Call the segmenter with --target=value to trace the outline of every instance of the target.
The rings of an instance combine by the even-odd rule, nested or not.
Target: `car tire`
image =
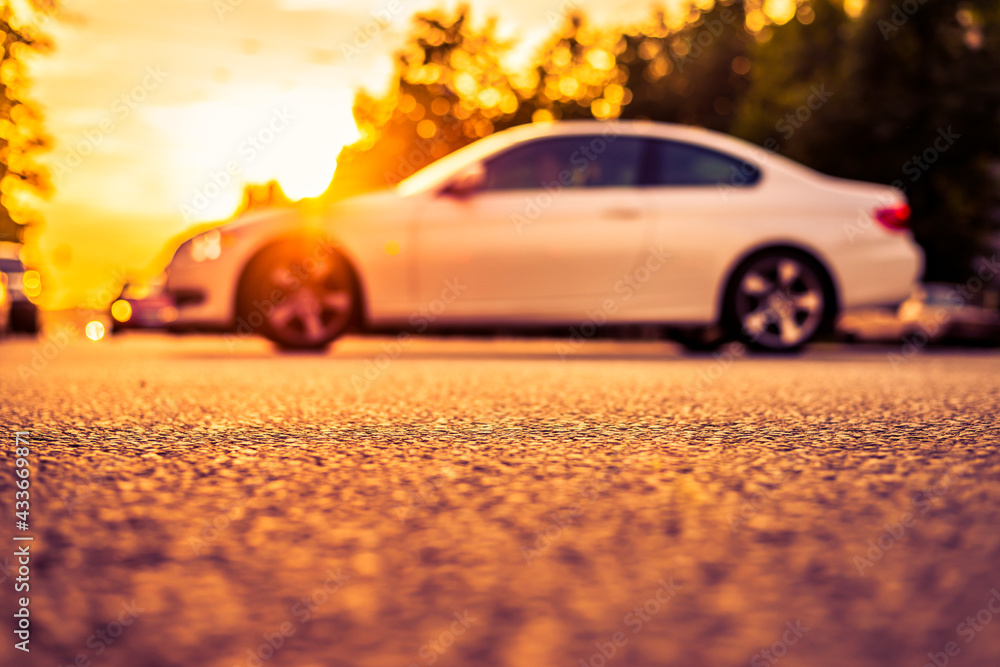
[[[755,254],[743,262],[734,272],[727,288],[724,303],[724,325],[731,336],[755,350],[782,353],[798,351],[821,333],[827,331],[835,318],[835,296],[829,276],[820,264],[807,254],[789,249],[776,249]]]
[[[16,334],[24,334],[37,335],[40,329],[39,324],[38,307],[32,303],[28,302],[15,302],[11,307],[9,315],[8,328],[9,332]]]
[[[262,334],[283,350],[322,351],[343,334],[354,320],[358,304],[356,279],[348,263],[342,256],[306,240],[288,240],[268,246],[252,259],[245,270],[240,284],[237,308],[237,334],[250,331]]]

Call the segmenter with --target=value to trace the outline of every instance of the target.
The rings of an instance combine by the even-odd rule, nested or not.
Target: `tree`
[[[534,65],[521,79],[522,93],[529,118],[544,121],[558,119],[616,118],[620,113],[622,106],[632,99],[623,84],[628,74],[617,66],[617,55],[620,49],[619,40],[609,31],[601,31],[589,25],[580,12],[569,14],[560,30],[542,47]]]
[[[733,133],[756,143],[777,146],[776,150],[799,160],[812,161],[801,140],[793,140],[797,131],[804,127],[806,135],[820,123],[812,121],[812,116],[826,112],[822,109],[811,109],[807,104],[814,88],[828,88],[836,98],[843,92],[838,85],[840,69],[848,56],[850,37],[856,29],[856,23],[845,12],[842,5],[834,0],[813,0],[799,9],[795,18],[780,25],[770,25],[759,32],[750,51],[746,65],[750,84],[748,92],[737,109]],[[808,110],[810,118],[803,120],[793,114],[804,104]]]
[[[749,54],[753,41],[744,28],[746,17],[743,3],[739,1],[721,0],[705,11],[692,7],[683,27],[671,31],[664,23],[662,16],[656,15],[648,27],[623,35],[625,46],[621,58],[625,63],[627,74],[625,85],[632,93],[632,100],[621,114],[623,118],[646,118],[659,121],[697,125],[720,131],[728,131],[735,120],[734,110],[748,91]]]
[[[290,206],[292,203],[276,180],[271,180],[264,184],[247,184],[244,189],[241,203],[234,214],[235,217],[252,210],[265,208]]]
[[[16,5],[8,0],[0,0],[0,29],[3,35],[2,52],[0,59],[0,240],[22,240],[24,227],[38,221],[31,207],[31,198],[50,193],[51,185],[46,171],[37,161],[38,154],[50,148],[50,141],[42,126],[42,116],[38,108],[30,99],[30,82],[26,73],[25,60],[33,54],[49,52],[52,46],[40,26],[57,11],[55,0],[30,0]]]
[[[426,165],[452,151],[511,124],[522,100],[500,61],[510,46],[496,37],[495,21],[489,21],[481,28],[470,27],[468,7],[461,6],[452,14],[436,11],[415,15],[410,39],[397,56],[395,76],[388,93],[381,99],[361,90],[355,99],[354,114],[362,139],[342,151],[329,193],[335,197],[394,184]]]

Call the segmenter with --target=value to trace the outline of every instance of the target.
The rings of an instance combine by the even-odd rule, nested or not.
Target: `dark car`
[[[10,304],[8,331],[12,333],[36,334],[39,329],[38,307],[29,298],[37,297],[41,291],[41,280],[37,271],[26,269],[19,257],[19,244],[0,244],[0,273],[5,274]]]

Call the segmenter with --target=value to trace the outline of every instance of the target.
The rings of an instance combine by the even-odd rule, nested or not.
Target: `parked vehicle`
[[[909,210],[902,192],[887,186],[836,179],[732,137],[699,128],[639,121],[575,121],[521,126],[489,136],[443,158],[387,190],[337,201],[318,212],[300,207],[252,213],[182,243],[170,263],[166,288],[177,308],[176,328],[257,331],[284,348],[322,349],[348,329],[429,331],[459,327],[527,328],[545,326],[591,328],[605,324],[659,324],[694,345],[717,338],[738,338],[759,349],[782,351],[797,349],[831,326],[840,310],[866,306],[896,306],[907,298],[922,268],[922,255],[907,229]]]
[[[8,287],[8,276],[4,273],[0,271],[0,335],[6,334],[9,330],[10,308],[11,299]]]
[[[20,258],[21,244],[2,242],[0,246],[0,271],[5,277],[9,301],[9,317],[6,329],[12,333],[37,334],[39,329],[38,307],[30,299],[39,297],[41,290],[41,277],[37,271],[26,269]]]
[[[161,329],[172,323],[176,318],[176,309],[171,298],[164,291],[165,275],[150,281],[145,280],[126,282],[119,297],[111,305],[112,334],[129,329]]]
[[[900,307],[899,315],[910,335],[916,335],[918,331],[924,333],[930,342],[941,343],[983,345],[1000,345],[1000,310],[996,301],[997,292],[985,291],[969,294],[959,286],[942,283],[928,283],[917,290],[913,298]]]

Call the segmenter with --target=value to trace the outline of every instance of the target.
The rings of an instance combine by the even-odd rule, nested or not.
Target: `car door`
[[[735,250],[745,245],[744,237],[751,231],[756,185],[762,175],[757,167],[736,157],[712,148],[682,141],[650,138],[645,160],[644,187],[651,212],[651,245],[664,247],[670,252],[670,259],[661,270],[652,275],[647,288],[636,294],[635,308],[649,314],[651,319],[678,322],[706,322],[715,317],[720,282],[729,269]]]
[[[640,176],[642,140],[637,137],[595,134],[539,138],[501,150],[483,160],[483,181],[476,190],[463,196],[450,195],[447,188],[429,200],[417,215],[418,289],[422,303],[434,302],[450,283],[459,285],[456,296],[440,314],[440,320],[533,321],[579,322],[589,308],[594,308],[636,264],[649,226],[649,211],[636,189]]]

